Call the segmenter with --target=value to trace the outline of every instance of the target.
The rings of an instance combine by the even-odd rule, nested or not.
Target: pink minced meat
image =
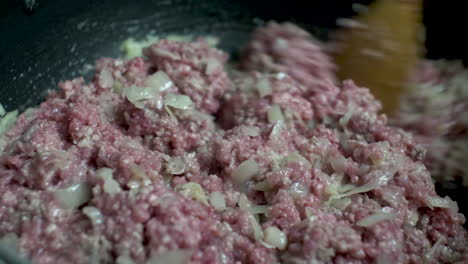
[[[426,156],[425,163],[436,181],[448,186],[461,179],[463,185],[468,186],[468,145],[468,72],[460,63],[447,61],[422,61],[413,84],[409,89],[410,94],[403,101],[397,115],[391,122],[415,134],[418,141],[428,150]]]
[[[260,53],[246,53],[242,64],[250,71],[236,71],[229,77],[223,69],[227,55],[200,40],[190,43],[162,41],[144,49],[146,57],[128,60],[102,59],[97,63],[97,74],[91,83],[78,79],[61,83],[38,108],[23,113],[3,137],[6,143],[0,157],[0,237],[17,236],[17,250],[35,263],[308,263],[466,263],[468,235],[462,225],[466,219],[457,212],[456,202],[437,196],[429,173],[423,163],[425,152],[408,132],[388,125],[386,117],[379,114],[380,105],[366,89],[358,87],[351,80],[337,86],[330,71],[329,60],[318,45],[292,25],[270,24],[254,33],[274,38],[277,33],[287,45],[290,39],[299,52],[316,52],[307,63],[298,60],[301,56],[286,57],[287,49],[280,51],[256,45]],[[164,83],[163,91],[149,90],[147,80],[164,71],[171,81]],[[278,58],[273,69],[251,57],[259,54]],[[183,104],[176,107],[165,100],[169,97],[187,100],[183,95],[189,96],[194,105]],[[79,196],[69,186],[80,186]],[[138,102],[129,91],[141,97]]]

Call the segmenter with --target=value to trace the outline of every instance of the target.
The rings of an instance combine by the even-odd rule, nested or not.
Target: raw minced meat
[[[403,101],[397,115],[391,122],[415,134],[418,140],[427,150],[425,163],[430,171],[433,178],[445,185],[449,186],[461,177],[463,185],[468,186],[468,173],[467,169],[468,157],[468,72],[460,63],[447,61],[424,61],[419,68],[414,85],[408,89],[410,93]]]
[[[126,60],[105,58],[98,61],[95,78],[89,84],[81,78],[60,83],[58,91],[51,91],[46,101],[36,108],[21,114],[13,125],[14,112],[5,124],[0,162],[0,236],[6,238],[16,237],[16,250],[36,263],[392,263],[463,263],[468,261],[468,234],[462,226],[465,220],[458,210],[455,201],[437,196],[429,173],[423,163],[426,152],[408,132],[388,125],[386,116],[379,114],[380,104],[369,92],[350,81],[337,85],[333,73],[333,65],[317,43],[305,32],[291,24],[270,24],[256,31],[241,60],[242,70],[236,70],[229,77],[224,69],[227,58],[225,53],[209,46],[201,39],[187,43],[163,40],[144,49],[144,56]],[[277,37],[281,39],[277,47],[269,47]]]

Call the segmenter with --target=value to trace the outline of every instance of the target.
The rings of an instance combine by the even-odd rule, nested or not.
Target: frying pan
[[[325,40],[329,31],[335,28],[335,18],[352,15],[351,2],[369,3],[369,0],[353,1],[331,0],[302,1],[258,0],[144,0],[139,1],[117,0],[77,0],[73,1],[57,0],[38,0],[34,9],[25,8],[24,2],[17,0],[1,0],[0,8],[0,101],[8,111],[15,109],[24,110],[28,107],[37,105],[45,98],[47,89],[54,89],[58,81],[81,76],[89,77],[93,75],[86,65],[92,65],[99,57],[115,57],[122,56],[119,46],[127,38],[143,39],[149,32],[161,36],[169,34],[213,35],[220,38],[220,48],[231,53],[231,57],[235,59],[239,48],[248,40],[253,29],[264,21],[272,20],[281,21],[292,21],[304,27],[317,37]],[[455,7],[456,3],[442,5],[438,0],[426,1],[425,2],[425,23],[428,29],[426,45],[429,58],[466,58],[465,43],[452,34],[448,34],[446,29],[455,25],[464,16],[455,14],[464,8]],[[462,212],[468,213],[468,206],[464,202],[466,189],[461,188],[457,190],[445,190],[439,189],[439,193],[448,194],[458,202]],[[449,18],[444,18],[444,12],[452,14]]]

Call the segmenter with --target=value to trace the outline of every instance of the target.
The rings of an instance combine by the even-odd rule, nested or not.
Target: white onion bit
[[[2,104],[0,104],[0,117],[3,117],[4,116],[6,112]]]
[[[257,82],[256,87],[260,97],[262,98],[268,95],[272,94],[272,88],[270,82],[268,78],[262,78]]]
[[[18,110],[16,110],[14,111],[8,112],[4,117],[0,119],[0,136],[7,132],[16,121],[18,114]]]
[[[253,137],[259,136],[260,134],[260,129],[258,127],[254,126],[243,126],[242,128],[242,132],[246,135]]]
[[[342,156],[341,156],[334,158],[331,162],[332,168],[336,171],[334,172],[340,173],[344,173],[344,172],[346,168],[346,159]]]
[[[232,178],[234,182],[238,184],[243,183],[249,180],[259,172],[259,166],[256,161],[252,158],[251,158],[239,164],[234,170],[232,174]]]
[[[368,227],[376,224],[380,222],[393,219],[395,216],[394,214],[390,213],[379,212],[366,217],[356,222],[356,225],[363,227]]]
[[[190,183],[181,184],[176,186],[175,189],[177,191],[183,195],[194,200],[196,200],[204,204],[208,205],[208,203],[206,195],[203,189],[200,184],[192,182],[188,182]]]
[[[63,208],[68,209],[74,209],[80,206],[89,201],[92,195],[91,185],[87,183],[80,183],[71,186],[67,188],[58,190],[53,193],[55,197],[60,203]]]
[[[185,95],[181,95],[169,93],[164,98],[164,104],[167,106],[171,106],[171,107],[179,109],[184,110],[190,109],[193,105],[193,103],[189,96]]]
[[[284,119],[283,114],[281,110],[280,106],[276,105],[272,105],[268,112],[268,120],[270,123],[274,123],[279,121],[283,121]]]
[[[107,193],[111,195],[113,195],[121,191],[121,189],[119,183],[114,180],[113,177],[113,170],[109,168],[101,168],[96,171],[96,175],[97,177],[102,179],[103,181],[103,190]]]
[[[90,219],[93,224],[102,224],[103,222],[103,217],[100,211],[100,210],[95,207],[91,206],[87,206],[82,209],[83,213]]]
[[[178,157],[174,157],[176,158],[172,158],[166,165],[166,172],[171,174],[176,175],[183,174],[185,170],[185,163],[182,158]]]
[[[133,85],[124,89],[124,96],[133,104],[138,108],[143,109],[146,101],[155,100],[159,95],[158,88],[152,87],[140,87]]]
[[[281,250],[285,249],[285,248],[287,244],[287,238],[284,232],[274,226],[270,226],[264,230],[264,241],[268,244],[273,246]]]
[[[149,259],[146,263],[147,264],[186,264],[190,257],[190,252],[186,250],[182,250],[178,249],[180,250],[174,250],[168,251],[153,257]]]
[[[226,208],[225,198],[223,194],[219,192],[214,192],[212,193],[211,193],[209,198],[210,202],[210,203],[216,211],[224,211]]]
[[[148,77],[146,81],[145,80],[145,85],[148,87],[156,88],[158,92],[162,92],[170,88],[173,84],[171,80],[167,74],[165,72],[161,71],[157,71],[157,72]]]

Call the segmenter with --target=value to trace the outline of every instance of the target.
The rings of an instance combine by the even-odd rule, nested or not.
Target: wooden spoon
[[[353,79],[358,85],[368,87],[371,91],[383,104],[383,111],[388,114],[392,113],[398,105],[401,97],[405,92],[410,74],[419,60],[422,49],[420,38],[422,23],[421,0],[406,1],[398,0],[380,0],[370,5],[368,11],[356,18],[354,25],[351,25],[349,30],[340,33],[340,47],[333,55],[338,66],[338,78],[343,79]]]

